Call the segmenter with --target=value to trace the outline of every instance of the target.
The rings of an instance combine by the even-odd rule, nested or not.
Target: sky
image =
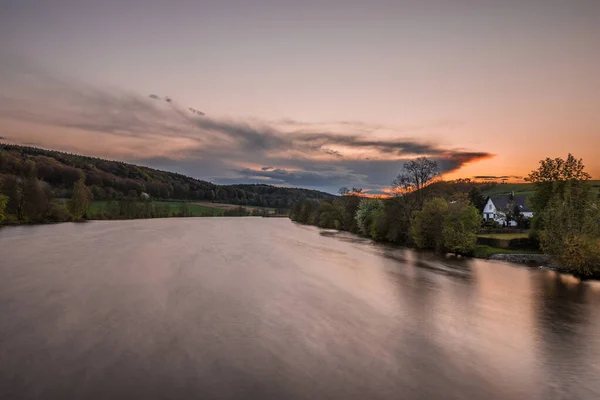
[[[0,141],[30,145],[131,162],[177,172],[218,183],[261,183],[312,188],[333,192],[342,186],[361,187],[374,194],[384,192],[407,160],[422,156],[436,160],[445,179],[484,177],[524,177],[545,157],[566,157],[569,152],[582,159],[594,178],[600,179],[600,0],[406,0],[384,1],[327,0],[316,1],[84,0],[0,0]]]

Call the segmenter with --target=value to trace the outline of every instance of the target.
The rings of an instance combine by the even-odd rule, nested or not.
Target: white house
[[[489,196],[483,211],[483,220],[494,220],[504,226],[506,222],[506,214],[508,213],[512,214],[516,205],[519,208],[520,212],[523,217],[529,218],[533,218],[533,213],[527,204],[527,197],[523,195],[515,196],[514,194],[506,194],[508,195]],[[511,220],[509,224],[511,226],[517,226],[517,221]]]

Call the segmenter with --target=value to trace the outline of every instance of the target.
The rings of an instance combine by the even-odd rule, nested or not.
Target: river
[[[481,260],[455,260],[379,245],[345,234],[297,225],[286,219],[236,218],[192,218],[95,222],[0,229],[0,398],[5,399],[189,399],[193,398],[248,399],[600,399],[600,282],[585,282],[547,270]]]

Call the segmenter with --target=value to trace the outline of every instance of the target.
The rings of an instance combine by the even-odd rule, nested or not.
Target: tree
[[[68,208],[71,213],[75,219],[79,219],[83,217],[85,213],[91,202],[92,196],[90,189],[84,183],[83,179],[80,179],[74,184],[72,196],[68,204]]]
[[[8,203],[8,197],[4,195],[0,194],[0,223],[1,225],[5,218],[5,210]]]
[[[305,224],[309,224],[314,212],[316,208],[315,204],[311,201],[309,200],[305,200],[302,204],[298,218],[298,222]]]
[[[26,220],[32,222],[37,222],[45,220],[46,215],[50,208],[51,200],[44,186],[43,182],[35,178],[29,178],[25,180],[23,190],[23,215]]]
[[[360,200],[357,211],[355,215],[356,224],[359,232],[360,233],[367,236],[372,236],[372,226],[375,221],[375,216],[384,210],[384,206],[383,202],[379,199],[374,199],[364,198]]]
[[[469,200],[473,206],[474,206],[481,212],[483,212],[485,206],[487,201],[486,197],[482,195],[481,190],[478,186],[474,185],[475,186],[472,186],[468,193]]]
[[[332,202],[327,201],[320,203],[318,211],[319,219],[319,226],[323,228],[336,229],[342,229],[344,222],[344,208],[342,202]]]
[[[533,225],[533,230],[539,230],[544,228],[544,220],[545,210],[549,203],[551,198],[556,194],[560,195],[564,193],[565,186],[568,181],[575,182],[579,185],[588,186],[584,183],[592,177],[584,170],[585,168],[581,159],[576,159],[570,152],[566,160],[559,158],[541,160],[539,168],[530,173],[526,180],[533,183],[535,187],[535,192],[530,200],[532,208],[534,212]]]
[[[415,212],[411,225],[411,231],[412,239],[419,248],[432,249],[441,252],[444,248],[444,238],[443,234],[444,222],[445,217],[448,212],[449,205],[447,201],[441,198],[435,198],[425,202],[422,210]]]
[[[403,166],[403,170],[392,183],[395,193],[400,194],[405,194],[409,192],[415,192],[419,205],[423,204],[423,195],[422,190],[432,182],[434,178],[438,176],[437,167],[437,162],[424,157],[422,157],[406,162]]]
[[[386,229],[385,238],[391,242],[401,244],[408,244],[411,239],[410,231],[412,214],[415,209],[412,205],[414,202],[412,197],[408,196],[400,196],[391,198],[385,201],[385,208],[384,212],[385,216],[385,224],[381,223],[381,220],[378,224],[379,229]]]
[[[544,214],[545,228],[540,235],[540,244],[543,251],[551,255],[563,266],[570,269],[576,274],[582,276],[600,276],[600,202],[592,200],[587,196],[587,191],[584,186],[572,181],[566,184],[562,191],[556,191],[551,198]]]
[[[451,252],[461,254],[470,254],[475,248],[477,240],[477,233],[481,225],[482,216],[476,207],[467,202],[457,201],[449,203],[448,211],[444,218],[443,229],[444,247]]]
[[[18,221],[22,221],[23,217],[23,205],[24,201],[23,190],[23,180],[14,176],[10,175],[4,179],[2,189],[3,193],[8,197],[8,201],[5,213],[14,215]]]

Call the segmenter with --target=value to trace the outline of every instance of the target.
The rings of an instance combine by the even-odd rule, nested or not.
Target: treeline
[[[342,230],[367,236],[379,241],[384,241],[438,251],[446,251],[462,254],[472,254],[476,245],[476,236],[481,226],[481,213],[478,207],[482,209],[486,202],[478,185],[465,180],[452,184],[433,184],[438,175],[436,162],[423,157],[404,164],[403,171],[393,183],[395,197],[376,199],[365,197],[360,189],[341,189],[339,198],[318,201],[312,200],[304,200],[295,204],[290,211],[290,218],[295,221],[327,228]]]
[[[478,256],[487,254],[486,246],[478,246],[477,233],[486,229],[489,222],[483,223],[481,216],[486,199],[481,193],[481,186],[465,180],[454,182],[435,182],[437,164],[425,158],[421,158],[405,164],[402,172],[394,182],[395,197],[375,199],[365,197],[360,189],[342,189],[338,198],[318,201],[314,200],[298,201],[291,209],[290,218],[300,223],[347,231],[384,241],[436,251]],[[538,170],[533,171],[527,179],[535,185],[535,194],[531,200],[534,216],[528,239],[522,241],[522,246],[539,245],[544,252],[552,256],[559,267],[582,277],[600,277],[600,199],[590,196],[589,174],[585,173],[583,163],[569,154],[567,160],[558,159],[543,159]],[[521,218],[516,210],[511,217],[520,222]]]
[[[0,183],[0,224],[19,224],[76,221],[83,218],[92,200],[92,196],[90,191],[81,179],[75,182],[72,187],[70,199],[56,199],[54,192],[48,184],[38,179],[33,174],[20,178],[12,176],[5,177]]]
[[[74,183],[82,179],[89,188],[95,200],[118,200],[137,197],[145,193],[154,199],[171,200],[210,201],[241,205],[289,209],[293,203],[303,198],[314,199],[324,199],[334,197],[326,193],[314,190],[276,187],[268,185],[236,185],[224,186],[188,177],[183,175],[125,163],[24,146],[0,144],[0,184],[10,186],[27,179],[37,179],[44,190],[51,192],[53,198],[71,198]]]

